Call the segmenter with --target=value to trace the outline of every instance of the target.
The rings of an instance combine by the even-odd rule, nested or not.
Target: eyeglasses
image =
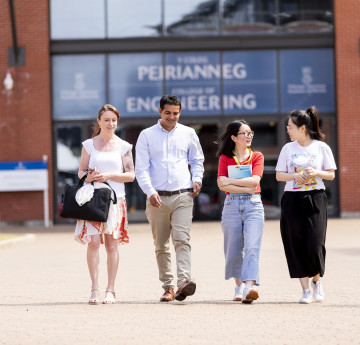
[[[252,131],[250,132],[239,132],[237,135],[237,136],[241,134],[248,138],[250,137],[254,137],[254,132]]]

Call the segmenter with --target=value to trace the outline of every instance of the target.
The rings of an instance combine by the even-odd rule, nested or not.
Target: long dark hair
[[[325,141],[325,135],[321,132],[319,124],[319,118],[317,110],[315,106],[311,106],[306,110],[295,110],[290,113],[289,117],[292,121],[297,127],[302,127],[300,126],[305,125],[306,131],[308,135],[309,135],[311,139],[315,139],[321,141]]]
[[[220,147],[215,155],[220,156],[223,154],[230,158],[234,156],[233,151],[235,148],[235,144],[233,140],[232,141],[231,136],[237,136],[238,132],[242,125],[247,125],[250,127],[249,123],[248,123],[244,120],[237,120],[228,124],[226,131],[223,135],[214,142],[216,144],[220,144]]]
[[[98,113],[97,119],[101,120],[100,119],[103,113],[107,111],[112,111],[117,117],[117,123],[119,123],[120,114],[118,110],[113,106],[109,104],[104,104],[100,109]],[[100,134],[101,130],[97,122],[96,122],[93,127],[93,133],[92,137],[94,137]]]

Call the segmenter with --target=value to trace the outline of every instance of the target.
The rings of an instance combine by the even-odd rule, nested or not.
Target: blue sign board
[[[47,162],[45,161],[17,161],[15,162],[0,162],[0,170],[26,170],[24,169],[30,170],[47,169]]]
[[[295,109],[306,109],[310,106],[315,105],[319,111],[327,111],[331,112],[335,111],[334,74],[334,64],[333,49],[304,49],[300,50],[284,50],[280,51],[280,65],[281,93],[281,112],[288,112]]]
[[[188,115],[213,115],[221,113],[220,86],[221,69],[220,60],[220,56],[218,52],[190,52],[188,53],[170,53],[166,54],[165,74],[166,82],[166,93],[176,95],[181,99],[183,114]]]
[[[44,195],[44,223],[47,228],[49,225],[49,198],[48,193],[49,185],[48,178],[47,161],[43,160],[44,161],[28,161],[6,162],[0,162],[0,192],[39,191],[43,191]]]
[[[189,52],[169,53],[165,54],[165,66],[160,53],[140,54],[110,54],[109,61],[110,103],[118,107],[122,116],[152,116],[157,113],[160,97],[165,93],[175,94],[181,98],[183,114],[195,116],[202,115],[219,115],[223,106],[224,114],[274,113],[278,111],[276,55],[276,50],[266,51],[228,52],[223,54],[223,64],[220,65],[220,52]],[[224,92],[222,100],[220,88],[221,78],[223,78]]]
[[[146,54],[109,54],[109,93],[110,103],[116,106],[122,116],[153,116],[158,114],[159,101],[163,93],[163,74],[162,57],[161,53],[150,53]]]
[[[20,161],[16,162],[0,162],[0,192],[19,191],[34,191],[39,190],[48,191],[48,176],[47,165],[46,161]]]
[[[278,111],[277,73],[276,50],[268,50],[265,51],[224,52],[223,56],[223,82],[224,94],[223,98],[224,114],[275,113]]]
[[[108,102],[119,108],[121,117],[157,116],[160,97],[166,93],[176,94],[182,101],[183,115],[191,116],[212,115],[271,114],[289,111],[293,109],[304,109],[315,104],[320,111],[335,111],[334,82],[334,64],[333,49],[298,49],[294,50],[262,50],[218,52],[132,53],[108,55],[108,82],[106,86],[105,69],[106,62],[104,54],[53,56],[53,99],[55,119],[95,119],[99,107]],[[108,100],[106,96],[106,88],[108,88]]]

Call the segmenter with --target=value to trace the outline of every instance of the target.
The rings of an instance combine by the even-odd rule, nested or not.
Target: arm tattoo
[[[132,153],[131,149],[129,150],[125,153],[124,157],[131,157],[132,159]]]
[[[134,166],[132,154],[131,150],[128,150],[123,157],[123,162],[124,168],[126,172],[133,172],[134,170]]]

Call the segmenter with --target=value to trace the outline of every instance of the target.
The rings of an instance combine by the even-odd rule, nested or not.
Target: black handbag
[[[65,185],[64,193],[62,196],[62,208],[60,216],[64,218],[78,219],[90,221],[103,222],[107,222],[111,200],[115,204],[117,204],[117,198],[115,192],[107,182],[103,182],[111,188],[103,188],[95,189],[92,199],[81,206],[77,202],[75,198],[77,191],[82,187],[87,176],[87,174],[80,179],[77,185]],[[110,197],[113,191],[114,198]]]

